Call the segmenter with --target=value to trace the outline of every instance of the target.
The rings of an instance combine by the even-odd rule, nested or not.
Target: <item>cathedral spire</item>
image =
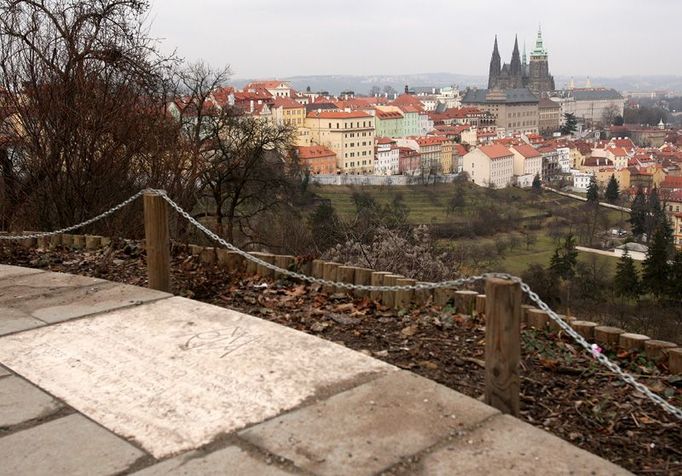
[[[510,66],[510,73],[512,77],[512,83],[514,88],[521,87],[522,69],[521,61],[520,56],[518,44],[518,36],[516,36]]]
[[[547,56],[547,52],[544,47],[544,44],[542,36],[541,26],[539,25],[534,49],[531,53],[531,55],[536,56]]]
[[[497,35],[495,35],[494,47],[490,63],[489,74],[488,89],[492,89],[496,86],[501,70],[501,60],[499,52],[497,39]]]

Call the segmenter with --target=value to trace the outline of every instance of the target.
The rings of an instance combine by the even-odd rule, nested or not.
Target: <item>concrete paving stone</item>
[[[37,309],[46,304],[39,298],[44,297],[47,302],[59,301],[59,294],[74,290],[87,294],[91,288],[86,286],[97,286],[112,285],[103,280],[60,273],[41,272],[23,275],[10,279],[0,280],[0,335],[22,331],[38,327],[43,325],[43,320],[36,318],[32,311]],[[69,318],[76,316],[83,312],[77,305],[63,310],[57,308],[56,313],[46,312],[47,317],[55,316]]]
[[[18,310],[4,307],[0,303],[0,336],[12,333],[31,329],[45,325],[42,321],[26,315],[25,313]]]
[[[507,415],[495,417],[468,435],[464,435],[445,447],[423,458],[415,474],[434,476],[438,475],[449,476],[483,476],[498,474],[507,476],[524,475],[598,475],[602,476],[615,475],[631,475],[626,470],[544,431],[512,417]]]
[[[165,461],[135,473],[136,476],[162,476],[166,475],[177,476],[223,476],[228,474],[237,475],[283,476],[292,474],[257,459],[237,447],[232,446],[207,454],[200,452],[190,452]]]
[[[76,414],[65,417],[0,438],[0,453],[2,457],[0,465],[0,476],[52,476],[56,475],[83,476],[109,475],[121,472],[145,454],[125,441],[82,416]]]
[[[160,299],[171,297],[171,294],[140,287],[105,282],[92,286],[68,289],[52,294],[35,297],[29,300],[20,298],[11,300],[3,299],[3,306],[24,312],[27,317],[32,317],[47,323],[53,323],[75,318]]]
[[[178,297],[174,297],[139,306],[116,310],[89,318],[68,321],[0,338],[0,362],[117,434],[136,440],[158,459],[201,447],[220,434],[232,432],[273,417],[293,408],[333,386],[343,385],[369,375],[379,376],[398,370],[394,367],[341,346],[280,325],[230,310]]]
[[[47,416],[53,413],[63,406],[58,401],[34,386],[20,378],[12,376],[0,380],[0,427],[6,427],[14,425],[30,420]]]
[[[495,409],[434,382],[407,372],[400,371],[367,383],[319,402],[252,427],[240,433],[241,437],[262,448],[293,461],[298,466],[320,475],[358,475],[373,474],[395,464],[403,457],[412,455],[451,435],[470,427],[498,413]]]
[[[62,288],[77,287],[100,284],[106,282],[105,280],[63,273],[51,272],[40,272],[36,273],[24,274],[8,279],[0,279],[0,286],[3,298],[12,288],[16,294],[23,288],[28,295],[34,295],[49,291],[54,291]]]
[[[8,265],[4,265],[0,264],[0,280],[3,280],[9,278],[32,274],[42,273],[42,270]]]

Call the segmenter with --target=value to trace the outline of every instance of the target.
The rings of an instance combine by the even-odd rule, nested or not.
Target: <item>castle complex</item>
[[[528,62],[524,45],[523,59],[519,54],[518,39],[515,39],[511,62],[501,65],[501,60],[498,48],[497,37],[495,37],[494,47],[490,63],[488,89],[510,89],[527,88],[534,94],[539,97],[555,89],[554,78],[549,74],[548,63],[548,53],[544,47],[541,30],[539,28],[534,49],[530,52],[530,62]]]

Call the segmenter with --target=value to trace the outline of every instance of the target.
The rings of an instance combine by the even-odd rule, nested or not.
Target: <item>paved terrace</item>
[[[629,474],[625,470],[467,396],[339,345],[244,314],[155,291],[85,277],[0,265],[0,475],[196,474],[275,475],[297,474],[358,475],[381,473],[462,475],[517,474]]]

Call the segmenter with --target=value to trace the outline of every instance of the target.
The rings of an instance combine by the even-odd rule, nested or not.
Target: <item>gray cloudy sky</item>
[[[515,32],[519,34],[520,48],[525,38],[530,51],[540,21],[546,46],[549,51],[550,71],[556,75],[577,76],[603,76],[671,74],[682,75],[680,19],[682,15],[682,0],[410,0],[152,0],[151,34],[163,40],[162,49],[169,52],[176,48],[179,55],[188,59],[203,59],[214,65],[230,64],[236,77],[279,77],[321,74],[389,74],[435,72],[486,75],[494,36],[498,34],[503,61],[509,61]]]

